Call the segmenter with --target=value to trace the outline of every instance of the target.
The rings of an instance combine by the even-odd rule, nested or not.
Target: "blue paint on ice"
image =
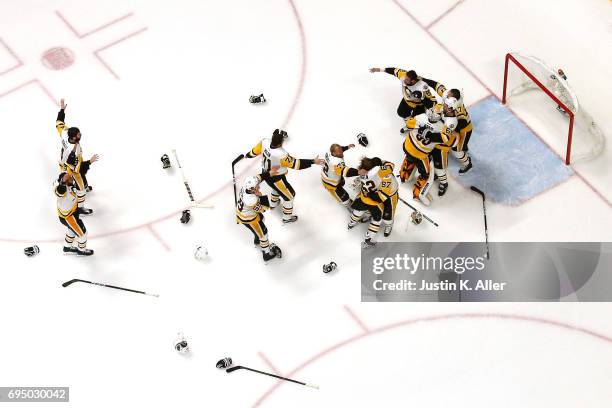
[[[575,173],[511,112],[500,103],[495,97],[491,96],[471,107],[468,111],[475,127],[469,143],[469,150],[474,166],[469,172],[461,176],[457,175],[458,166],[451,153],[449,157],[449,171],[459,183],[467,187],[474,185],[482,189],[490,200],[509,205],[517,205],[567,180]]]

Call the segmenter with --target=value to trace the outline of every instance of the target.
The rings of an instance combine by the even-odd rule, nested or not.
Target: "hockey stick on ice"
[[[316,385],[309,384],[288,378],[273,374],[261,371],[246,367],[242,366],[234,366],[232,367],[226,369],[227,374],[240,369],[243,369],[257,373],[269,376],[280,379],[282,380],[291,382],[310,387],[313,388],[318,389],[320,388]]]
[[[475,192],[481,196],[482,198],[483,204],[484,224],[486,244],[486,258],[489,259],[490,257],[489,251],[488,234],[487,219],[485,201],[485,193],[481,191],[481,190],[474,186],[470,186],[471,190]]]
[[[235,171],[235,165],[245,157],[244,154],[241,154],[235,158],[232,162],[232,171],[233,183],[234,191],[235,205],[237,205],[237,189]]]
[[[434,221],[422,212],[410,204],[405,200],[398,196],[399,200],[413,210],[419,213],[428,221],[437,227],[439,227],[439,225]]]
[[[215,207],[212,204],[198,203],[195,200],[190,187],[178,158],[177,152],[173,148],[172,152],[179,168],[183,179],[184,184],[188,194],[190,200],[192,204],[191,207],[202,208],[211,208]]]
[[[152,294],[141,291],[126,288],[95,282],[85,280],[77,279],[72,279],[63,283],[62,284],[63,287],[67,287],[72,284],[78,282],[87,283],[93,285],[99,286],[116,289],[150,296],[159,297],[159,295],[157,294]]]

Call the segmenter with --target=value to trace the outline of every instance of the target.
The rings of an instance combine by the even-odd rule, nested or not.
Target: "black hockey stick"
[[[489,251],[488,234],[487,218],[486,211],[485,201],[486,197],[485,198],[485,193],[476,187],[474,186],[470,186],[471,190],[475,192],[481,196],[482,198],[483,203],[484,225],[485,232],[486,246],[486,258],[489,259],[490,257]]]
[[[77,282],[81,282],[99,286],[110,288],[142,294],[150,296],[159,297],[159,295],[157,294],[152,294],[141,291],[126,288],[95,282],[79,279],[73,279],[62,283],[62,287],[66,287],[72,284]]]
[[[244,154],[241,154],[235,158],[232,162],[232,169],[233,183],[234,191],[235,205],[237,205],[237,193],[236,186],[235,165],[245,157]]]
[[[240,369],[243,369],[261,374],[277,378],[283,380],[295,383],[313,388],[318,389],[320,388],[316,385],[309,384],[288,378],[273,374],[261,371],[246,367],[242,366],[232,366],[234,367],[227,368],[226,370],[227,374]]]
[[[413,210],[419,213],[428,221],[437,227],[439,227],[439,225],[434,221],[422,212],[410,204],[405,200],[398,196],[399,200]]]

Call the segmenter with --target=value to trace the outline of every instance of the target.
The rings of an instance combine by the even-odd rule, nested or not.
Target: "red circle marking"
[[[306,41],[305,34],[300,15],[292,0],[288,0],[290,6],[298,27],[300,37],[301,55],[300,77],[293,101],[289,110],[283,122],[282,128],[285,128],[290,121],[294,113],[302,93],[305,81],[307,61]],[[149,222],[134,226],[114,231],[89,236],[89,239],[102,238],[134,231],[143,228],[148,228],[152,225],[176,216],[184,211],[184,208]],[[42,243],[52,243],[63,242],[63,238],[53,239],[42,239],[38,240],[28,239],[18,239],[4,238],[0,237],[0,241],[4,242],[19,243],[29,243],[33,242]],[[210,193],[196,202],[200,203],[205,202],[227,188],[233,185],[233,181],[228,181],[216,190]],[[237,175],[237,178],[244,176],[253,166],[256,162],[252,162],[242,172]]]
[[[44,52],[41,58],[43,65],[47,68],[53,70],[62,70],[70,66],[75,62],[74,53],[70,50],[66,48],[62,47],[54,47]]]
[[[329,354],[334,352],[349,344],[356,342],[367,337],[402,327],[412,325],[419,323],[429,323],[437,321],[479,319],[496,319],[518,321],[540,324],[564,329],[584,334],[603,341],[612,345],[612,337],[584,328],[570,324],[542,318],[509,314],[485,313],[467,313],[465,314],[453,314],[437,316],[432,316],[405,320],[377,328],[349,338],[325,349],[307,360],[291,371],[283,375],[287,377],[292,377],[297,373],[314,362]],[[279,381],[269,389],[254,403],[253,408],[258,407],[285,381]]]

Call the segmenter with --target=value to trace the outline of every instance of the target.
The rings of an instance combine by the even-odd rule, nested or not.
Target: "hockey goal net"
[[[506,104],[510,98],[515,106],[521,105],[525,107],[551,130],[553,137],[547,140],[551,148],[561,156],[565,155],[565,164],[593,159],[603,151],[605,140],[605,136],[591,116],[580,106],[577,96],[570,86],[564,72],[560,69],[554,70],[537,58],[516,53],[508,53],[505,60],[504,85],[502,103]],[[509,76],[509,67],[510,63],[517,67],[523,74]]]

